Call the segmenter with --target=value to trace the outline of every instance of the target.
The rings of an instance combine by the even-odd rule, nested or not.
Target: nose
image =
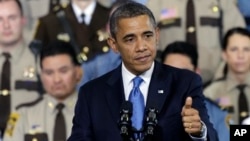
[[[56,73],[53,78],[53,81],[56,83],[58,83],[62,80],[59,74],[57,73]]]
[[[9,28],[10,27],[10,23],[9,20],[3,20],[3,27],[5,28]]]
[[[146,43],[141,37],[139,40],[138,38],[137,45],[137,50],[140,51],[144,51],[146,48]]]
[[[244,58],[244,52],[245,51],[242,50],[238,51],[238,55],[237,53],[238,58],[241,58],[239,59]]]

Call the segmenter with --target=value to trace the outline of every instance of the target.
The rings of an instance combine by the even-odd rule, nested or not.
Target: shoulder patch
[[[12,137],[14,128],[15,128],[16,123],[19,118],[20,115],[19,114],[15,112],[16,113],[11,113],[11,114],[8,120],[6,129],[5,134],[7,136]]]

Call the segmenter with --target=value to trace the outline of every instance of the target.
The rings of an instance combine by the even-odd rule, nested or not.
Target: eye
[[[13,15],[9,17],[10,20],[14,20],[17,19],[17,16]]]
[[[148,32],[144,34],[144,39],[148,40],[152,39],[153,35],[153,33],[152,32]]]
[[[53,71],[49,70],[45,70],[42,72],[46,75],[52,75],[53,73]]]
[[[237,47],[231,47],[230,46],[229,51],[232,51],[233,52],[238,50]]]
[[[64,73],[68,72],[69,68],[64,68],[60,69],[61,74],[62,73]]]
[[[129,37],[125,39],[125,42],[130,43],[134,41],[134,38],[133,37]]]
[[[244,50],[245,51],[249,52],[250,51],[250,47],[245,47]]]

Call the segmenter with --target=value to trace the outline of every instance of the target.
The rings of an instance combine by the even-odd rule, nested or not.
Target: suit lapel
[[[163,65],[156,62],[155,64],[155,68],[154,69],[149,87],[147,101],[146,105],[146,109],[151,108],[155,108],[160,112],[162,109],[165,102],[166,104],[166,101],[167,97],[171,94],[169,94],[171,86],[171,72],[167,71],[163,71],[162,67]]]
[[[121,68],[121,64],[114,72],[111,76],[107,81],[108,88],[107,86],[106,100],[108,104],[109,109],[111,109],[111,112],[113,117],[115,121],[119,119],[119,111],[120,113],[122,103],[125,101],[125,97],[123,85],[122,81]]]

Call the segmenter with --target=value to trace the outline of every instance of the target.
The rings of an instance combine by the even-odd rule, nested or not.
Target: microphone
[[[155,127],[156,127],[158,122],[157,118],[158,114],[158,110],[154,108],[149,108],[146,112],[146,118],[144,128],[144,139],[147,140],[152,140],[152,138],[155,132]]]
[[[128,101],[125,101],[122,105],[120,113],[120,119],[118,125],[119,125],[120,133],[124,140],[125,141],[129,141],[133,139],[131,137],[132,133],[131,128],[132,124],[131,119],[133,107],[132,109],[132,103]]]

